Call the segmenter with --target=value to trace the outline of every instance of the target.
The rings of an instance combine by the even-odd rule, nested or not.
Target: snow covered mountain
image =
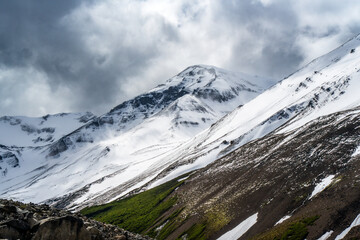
[[[17,151],[22,158],[15,170],[11,168],[0,181],[0,192],[2,196],[24,201],[41,202],[45,201],[59,207],[76,208],[110,201],[128,194],[151,188],[194,170],[204,167],[249,142],[262,137],[276,130],[276,134],[285,134],[322,116],[350,109],[360,105],[360,96],[358,92],[360,85],[360,36],[357,36],[333,51],[313,61],[301,69],[272,87],[272,81],[267,79],[232,73],[210,66],[192,66],[152,90],[117,106],[108,113],[92,120],[80,128],[49,145],[37,149],[23,148],[8,149],[13,152]]]
[[[170,79],[165,84],[160,85],[148,92],[136,97],[117,106],[107,113],[94,120],[62,140],[58,145],[52,146],[49,155],[54,156],[58,154],[66,148],[75,147],[73,143],[94,142],[104,140],[108,140],[123,134],[131,129],[152,129],[152,126],[141,127],[140,124],[146,122],[156,128],[160,127],[162,135],[165,126],[169,130],[161,140],[168,142],[172,142],[168,138],[168,133],[176,140],[184,140],[183,137],[193,136],[200,131],[205,129],[220,118],[231,111],[238,106],[240,106],[252,99],[270,86],[274,84],[274,80],[264,78],[254,77],[239,73],[234,73],[210,66],[197,65],[187,68],[182,72]],[[162,119],[164,126],[154,123],[154,119]],[[152,139],[152,144],[156,144]]]
[[[108,113],[93,119],[74,131],[70,131],[67,135],[48,145],[36,148],[3,146],[6,151],[15,155],[18,159],[17,165],[8,166],[6,172],[0,180],[0,196],[26,201],[39,202],[47,201],[63,206],[81,205],[99,201],[105,201],[125,194],[155,177],[147,174],[164,154],[177,147],[198,133],[209,127],[220,118],[237,107],[243,105],[258,95],[275,82],[270,79],[254,77],[243,74],[229,72],[215,67],[198,65],[190,67],[161,85],[148,92],[123,103],[114,108]]]
[[[131,214],[137,210],[129,208],[129,203],[146,198],[145,203],[154,203],[146,210],[153,220],[149,225],[147,220],[139,228],[141,233],[149,235],[157,239],[235,239],[360,239],[359,175],[360,163],[360,86],[360,36],[357,36],[333,51],[315,60],[236,110],[225,116],[209,128],[160,158],[146,174],[158,176],[132,193],[134,194],[119,201],[84,209],[82,212],[88,216],[120,225],[126,220],[126,214],[118,216],[126,209]]]
[[[279,133],[283,133],[304,125],[308,122],[321,116],[353,108],[360,105],[360,96],[358,92],[360,88],[360,34],[338,48],[315,60],[269,89],[251,101],[227,115],[207,130],[197,135],[190,141],[177,149],[166,157],[169,164],[168,168],[163,169],[149,187],[153,187],[185,173],[205,166],[235,149],[252,140],[262,137],[280,127]]]
[[[227,115],[208,128],[191,139],[179,145],[157,151],[158,155],[152,157],[151,162],[143,160],[149,164],[144,170],[139,172],[136,168],[132,170],[136,175],[129,175],[125,180],[118,175],[112,175],[100,182],[94,183],[85,190],[77,192],[82,196],[75,201],[75,205],[80,204],[92,204],[110,201],[122,196],[130,191],[137,192],[157,186],[190,171],[204,167],[235,149],[250,141],[262,137],[280,127],[284,127],[282,131],[289,131],[310,121],[321,116],[355,107],[360,104],[360,97],[357,92],[359,88],[360,50],[360,36],[357,36],[333,51],[313,61],[255,98]],[[112,186],[112,182],[119,183],[117,187],[110,190],[108,186]],[[64,202],[67,207],[69,197]],[[103,191],[98,189],[108,189]]]

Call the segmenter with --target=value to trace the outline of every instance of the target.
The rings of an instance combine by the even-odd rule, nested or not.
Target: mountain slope
[[[159,239],[214,239],[220,237],[224,239],[257,239],[286,239],[290,236],[297,236],[293,239],[317,239],[326,234],[333,239],[347,229],[360,212],[360,197],[358,189],[360,158],[359,150],[360,144],[360,107],[340,112],[318,118],[298,128],[284,132],[276,131],[264,137],[246,144],[204,168],[191,173],[186,177],[174,181],[179,185],[160,205],[175,198],[175,203],[164,212],[159,214],[157,219],[143,232]],[[116,205],[124,201],[131,201],[126,199],[108,205],[85,209],[83,213],[102,220],[102,216],[111,216],[111,211],[117,211]],[[346,236],[359,237],[358,228],[354,227]],[[113,223],[123,225],[115,218],[107,218]],[[148,193],[147,191],[133,197]]]
[[[205,131],[167,156],[170,163],[168,169],[164,169],[150,187],[158,185],[184,173],[203,167],[240,146],[267,134],[286,123],[292,123],[282,130],[285,132],[300,126],[318,117],[360,105],[360,97],[357,92],[360,87],[360,47],[360,36],[357,36],[333,51],[315,60],[269,89],[248,103],[229,114]]]
[[[85,151],[69,149],[72,156],[78,156],[75,164],[78,176],[74,175],[74,171],[70,171],[64,178],[76,177],[75,184],[66,187],[67,191],[58,190],[54,192],[68,192],[65,197],[51,199],[58,206],[76,208],[110,201],[131,193],[154,187],[188,172],[204,167],[240,146],[248,142],[266,135],[286,123],[291,123],[284,131],[288,131],[304,124],[320,116],[347,109],[359,105],[360,98],[356,91],[359,87],[359,68],[360,64],[359,35],[333,51],[313,61],[295,73],[222,118],[208,129],[200,133],[191,139],[187,138],[177,142],[179,135],[171,131],[163,131],[172,128],[169,120],[160,112],[145,119],[143,123],[133,129],[114,138],[110,141],[102,141],[101,144],[93,145],[89,148],[81,148]],[[56,156],[63,150],[68,150],[75,139],[69,140],[65,138],[50,148],[50,155]],[[169,83],[175,85],[178,93],[183,90],[181,81],[187,82],[185,77],[176,77]],[[51,174],[50,182],[59,182],[64,176],[60,174]],[[85,172],[79,172],[83,167],[88,165],[90,157],[93,167]],[[185,70],[183,74],[192,78],[192,70]],[[152,119],[159,115],[160,126]],[[213,103],[218,103],[221,98],[215,97]],[[203,102],[208,99],[203,97],[198,99]],[[169,140],[169,136],[175,136],[173,140]],[[42,188],[36,183],[36,189]],[[96,169],[103,169],[100,174]],[[202,87],[210,85],[205,83]],[[173,89],[171,86],[165,89]],[[43,183],[43,189],[47,184]],[[212,104],[205,104],[212,107]]]
[[[360,98],[358,94],[360,73],[360,37],[358,36],[333,51],[315,60],[279,83],[273,86],[261,94],[262,88],[246,81],[246,75],[235,75],[213,67],[203,66],[193,66],[172,78],[167,83],[116,107],[108,113],[94,120],[49,146],[36,151],[22,150],[22,153],[34,167],[17,170],[1,183],[1,194],[22,200],[38,202],[45,201],[60,207],[77,208],[110,201],[126,195],[154,187],[191,171],[204,167],[241,146],[266,135],[277,129],[279,134],[286,133],[319,117],[336,112],[346,110],[359,105]],[[269,86],[269,80],[258,79],[259,86]],[[224,116],[234,106],[238,106],[235,110]]]
[[[27,148],[17,149],[23,158],[16,170],[8,172],[6,177],[1,179],[0,192],[2,196],[26,201],[39,202],[51,199],[49,203],[67,207],[107,201],[129,192],[154,177],[153,173],[147,175],[147,171],[153,169],[155,164],[162,168],[162,164],[156,161],[163,158],[163,154],[175,148],[196,134],[207,128],[221,117],[237,106],[244,104],[258,95],[271,84],[272,80],[230,72],[210,66],[192,66],[170,79],[163,85],[159,86],[148,92],[117,106],[108,113],[94,119],[50,145],[35,149]]]

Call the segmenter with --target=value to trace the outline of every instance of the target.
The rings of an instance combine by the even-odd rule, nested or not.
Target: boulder
[[[45,239],[60,240],[64,239],[73,240],[80,240],[85,239],[83,240],[91,239],[91,235],[85,228],[82,220],[73,216],[68,215],[63,217],[52,217],[41,220],[34,228],[37,228],[36,233],[33,239],[36,240],[47,240]]]
[[[29,224],[28,223],[22,220],[15,219],[11,219],[0,223],[0,238],[11,239],[22,239],[26,238],[27,233],[30,228]]]
[[[0,239],[23,239],[24,237],[18,230],[9,226],[2,225],[1,227],[0,225]]]

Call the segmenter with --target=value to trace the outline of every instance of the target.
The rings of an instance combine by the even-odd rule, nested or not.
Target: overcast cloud
[[[152,88],[190,65],[199,64],[208,64],[231,70],[281,79],[314,58],[326,53],[360,32],[360,2],[356,0],[333,1],[329,0],[234,0],[230,1],[210,0],[104,0],[100,1],[86,0],[65,0],[59,1],[37,0],[13,0],[0,2],[0,115],[20,115],[39,116],[49,113],[79,111],[91,111],[100,115],[123,101]]]

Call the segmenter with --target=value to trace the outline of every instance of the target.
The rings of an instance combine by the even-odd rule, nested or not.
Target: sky
[[[347,40],[360,33],[360,1],[354,0],[222,0],[65,0],[58,1],[37,0],[13,0],[0,2],[0,116],[9,115],[41,116],[49,113],[90,111],[98,115],[102,114],[124,101],[149,90],[191,65],[200,64],[212,65],[234,71],[275,78],[280,80],[313,59],[334,49]]]

